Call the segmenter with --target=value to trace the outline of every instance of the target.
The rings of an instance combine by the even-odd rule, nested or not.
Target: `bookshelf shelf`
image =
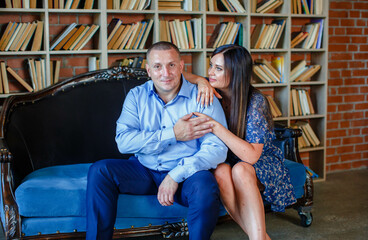
[[[99,60],[100,68],[109,68],[118,60],[124,58],[144,57],[149,45],[160,40],[161,29],[159,21],[177,19],[181,21],[199,17],[202,21],[201,38],[201,46],[197,49],[181,49],[186,62],[185,70],[203,76],[207,76],[207,59],[213,52],[214,48],[206,46],[217,24],[230,21],[241,23],[242,39],[238,42],[248,49],[255,58],[265,59],[270,62],[272,57],[284,57],[284,78],[282,83],[258,83],[252,84],[273,98],[282,112],[281,116],[274,118],[279,124],[290,125],[298,121],[308,121],[322,143],[314,148],[303,148],[299,151],[307,153],[309,159],[305,159],[310,165],[311,169],[319,175],[318,181],[323,181],[325,177],[325,162],[326,150],[325,145],[327,113],[328,42],[328,1],[323,1],[323,9],[322,14],[293,14],[292,1],[286,1],[273,12],[269,13],[260,13],[252,12],[252,0],[239,0],[245,9],[245,13],[221,11],[208,11],[207,0],[193,0],[193,4],[198,3],[194,11],[170,11],[158,9],[158,0],[151,0],[150,5],[144,10],[125,10],[107,9],[107,0],[96,0],[93,5],[93,9],[48,9],[48,0],[37,1],[41,8],[31,9],[15,8],[0,8],[0,14],[10,16],[8,21],[17,22],[30,22],[38,20],[44,21],[44,30],[41,51],[0,51],[0,58],[17,71],[23,77],[28,81],[30,79],[28,69],[16,68],[11,65],[18,60],[21,64],[26,58],[45,58],[46,77],[51,75],[50,61],[61,60],[61,81],[74,75],[88,71],[88,57],[95,57]],[[154,22],[143,49],[130,49],[116,50],[108,49],[108,25],[113,18],[121,19],[124,24],[130,24],[147,19],[152,19]],[[99,28],[84,49],[76,51],[50,50],[51,43],[63,30],[69,23],[71,17],[76,18],[74,22],[78,24],[98,24]],[[269,24],[274,20],[285,19],[285,24],[276,48],[268,49],[251,48],[251,36],[256,24],[264,23]],[[323,35],[320,49],[291,48],[291,33],[300,31],[304,24],[314,21],[323,18]],[[290,107],[292,100],[290,92],[293,88],[304,89],[309,93],[316,114],[301,116],[293,116]],[[305,82],[296,82],[290,81],[291,65],[295,60],[305,59],[309,65],[314,64],[322,65],[320,70],[312,78]],[[7,23],[4,19],[0,24],[0,34],[2,34]],[[14,94],[19,94],[17,89],[13,94],[0,94],[0,100]]]

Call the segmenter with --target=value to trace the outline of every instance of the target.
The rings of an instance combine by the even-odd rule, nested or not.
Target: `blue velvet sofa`
[[[84,238],[86,209],[85,205],[87,173],[90,165],[97,160],[108,158],[126,158],[130,156],[120,154],[114,141],[115,129],[115,121],[119,117],[124,99],[130,89],[148,80],[145,70],[118,67],[110,69],[101,70],[80,75],[35,93],[12,96],[5,100],[0,118],[1,128],[0,148],[1,182],[0,200],[2,225],[7,239],[57,239]],[[185,220],[187,208],[176,204],[170,207],[161,207],[155,196],[120,195],[119,199],[114,238],[153,235],[161,235],[166,238],[188,234]],[[312,205],[313,191],[312,181],[300,161],[297,149],[297,138],[301,132],[297,130],[277,128],[278,143],[290,160],[286,161],[299,202],[292,207],[297,209],[304,226],[309,226],[312,220],[310,210]],[[219,222],[231,219],[222,208]]]

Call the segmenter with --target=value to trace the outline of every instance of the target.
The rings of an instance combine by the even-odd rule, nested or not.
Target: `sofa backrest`
[[[138,77],[133,74],[128,74],[121,68],[115,68],[81,75],[39,92],[18,96],[13,96],[5,101],[2,116],[3,125],[2,129],[3,137],[13,157],[13,173],[16,184],[32,171],[49,166],[82,163],[88,163],[107,158],[120,158],[129,157],[120,154],[114,141],[116,122],[120,114],[125,97],[130,89],[147,81],[148,77]]]

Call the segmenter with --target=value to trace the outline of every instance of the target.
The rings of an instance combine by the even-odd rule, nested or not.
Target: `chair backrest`
[[[120,154],[114,141],[116,125],[116,121],[120,114],[125,97],[130,89],[147,81],[147,77],[138,78],[132,74],[127,75],[123,72],[110,69],[89,74],[80,75],[43,91],[25,95],[12,97],[4,106],[2,117],[3,125],[2,132],[6,143],[13,156],[12,165],[14,179],[18,182],[31,172],[38,169],[50,166],[80,163],[88,163],[107,158],[119,158],[128,157]]]

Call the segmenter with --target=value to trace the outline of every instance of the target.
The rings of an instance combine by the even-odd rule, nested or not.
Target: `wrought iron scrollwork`
[[[188,227],[186,222],[181,222],[177,223],[173,223],[164,225],[161,232],[163,236],[163,238],[175,238],[189,235]]]

